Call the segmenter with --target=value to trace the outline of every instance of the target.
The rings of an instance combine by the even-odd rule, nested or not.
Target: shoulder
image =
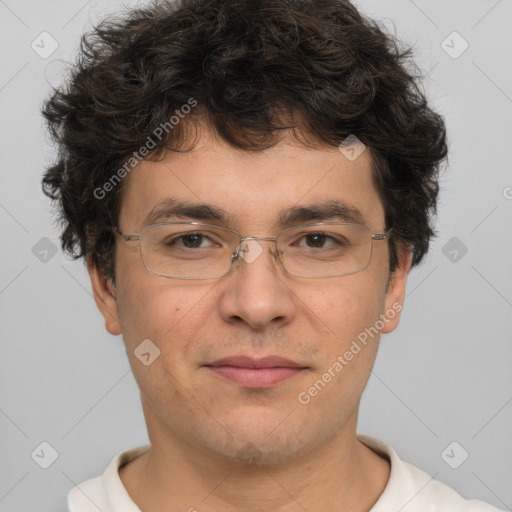
[[[89,479],[75,486],[68,494],[67,498],[68,512],[98,512],[99,509],[103,512],[116,512],[120,510],[124,512],[140,512],[140,510],[131,499],[122,482],[119,475],[119,467],[149,450],[150,445],[144,445],[118,453],[112,460],[101,476]]]
[[[453,489],[447,485],[433,478],[429,475],[415,466],[406,462],[402,461],[406,472],[408,473],[407,478],[412,483],[416,482],[424,484],[418,490],[416,495],[412,496],[410,504],[404,507],[403,512],[410,512],[429,509],[433,511],[468,512],[499,512],[499,509],[489,504],[477,499],[466,499]]]
[[[358,440],[366,445],[377,453],[390,461],[391,471],[389,480],[384,491],[372,508],[370,512],[389,512],[389,510],[398,510],[404,512],[500,512],[498,509],[480,500],[468,500],[447,485],[435,479],[425,472],[413,465],[400,459],[395,451],[388,445],[379,440],[369,436],[358,435]]]
[[[102,485],[102,476],[87,480],[72,488],[67,497],[68,511],[71,512],[96,512],[99,510],[106,512],[112,511],[109,504],[108,505],[107,497]]]

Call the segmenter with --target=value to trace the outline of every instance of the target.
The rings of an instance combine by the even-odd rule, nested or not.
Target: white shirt
[[[497,508],[478,500],[466,500],[454,490],[412,465],[400,459],[390,446],[370,436],[358,435],[360,441],[389,460],[391,467],[390,477],[384,491],[369,512],[500,512]],[[87,480],[72,489],[68,495],[68,504],[69,512],[122,512],[141,512],[129,495],[120,478],[118,470],[120,466],[149,450],[150,444],[119,453],[108,466],[102,476]]]

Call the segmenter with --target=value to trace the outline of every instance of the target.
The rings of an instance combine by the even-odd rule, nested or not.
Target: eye
[[[203,233],[199,232],[191,232],[168,238],[164,243],[167,247],[171,247],[191,249],[197,249],[215,246],[220,245],[215,243],[208,236]],[[211,245],[203,245],[203,241],[206,244],[209,240]]]
[[[330,236],[323,232],[315,232],[311,233],[308,233],[302,236],[300,240],[306,243],[298,243],[297,245],[310,248],[322,248],[334,245],[340,245],[340,241]]]

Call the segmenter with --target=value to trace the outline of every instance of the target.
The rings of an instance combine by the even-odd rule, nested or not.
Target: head
[[[81,52],[69,81],[45,103],[43,113],[59,150],[57,161],[46,171],[43,190],[60,205],[63,250],[87,261],[95,297],[110,333],[123,335],[133,372],[138,382],[150,435],[166,435],[219,457],[238,458],[253,445],[261,462],[291,459],[337,435],[347,424],[355,428],[358,404],[376,355],[380,333],[390,332],[398,325],[408,271],[424,258],[434,231],[439,166],[446,155],[445,130],[441,117],[430,109],[420,88],[410,52],[346,1],[259,1],[186,0],[159,3],[104,22],[83,37]],[[272,237],[288,226],[280,220],[292,211],[307,224],[329,220],[316,207],[337,201],[359,212],[370,233],[391,233],[387,239],[373,242],[371,261],[363,271],[348,275],[320,278],[290,276],[281,267],[271,241],[262,241],[263,252],[252,262],[238,260],[226,275],[213,279],[171,279],[149,272],[143,264],[137,243],[127,242],[113,231],[113,225],[128,234],[140,234],[154,208],[168,200],[196,207],[197,214],[163,219],[219,224],[245,236]],[[260,389],[244,387],[211,373],[210,363],[233,354],[260,357],[275,355],[292,360],[304,370],[276,386]],[[137,347],[148,338],[160,353],[147,367],[136,357]],[[355,160],[340,151],[339,144],[355,134],[364,150]],[[213,209],[224,216],[212,218]]]

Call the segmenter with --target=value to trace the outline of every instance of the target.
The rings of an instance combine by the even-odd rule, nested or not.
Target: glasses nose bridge
[[[257,240],[268,241],[272,241],[276,242],[277,241],[277,237],[258,237],[248,236],[246,237],[240,237],[240,244],[247,240]]]
[[[248,236],[246,237],[240,237],[240,241],[235,250],[235,254],[236,252],[238,254],[240,250],[243,246],[244,242],[249,241],[269,241],[274,242],[277,251],[277,242],[278,238],[276,237],[258,237]]]
[[[271,250],[271,254],[272,254],[279,259],[279,255],[277,249],[277,243],[278,237],[264,237],[248,236],[244,237],[240,236],[239,242],[234,250],[231,254],[231,267],[233,263],[241,257],[241,255],[240,253],[246,252],[244,249],[244,242],[257,241],[267,241],[274,242],[276,249],[276,255]],[[247,259],[245,258],[242,257],[242,259]]]

